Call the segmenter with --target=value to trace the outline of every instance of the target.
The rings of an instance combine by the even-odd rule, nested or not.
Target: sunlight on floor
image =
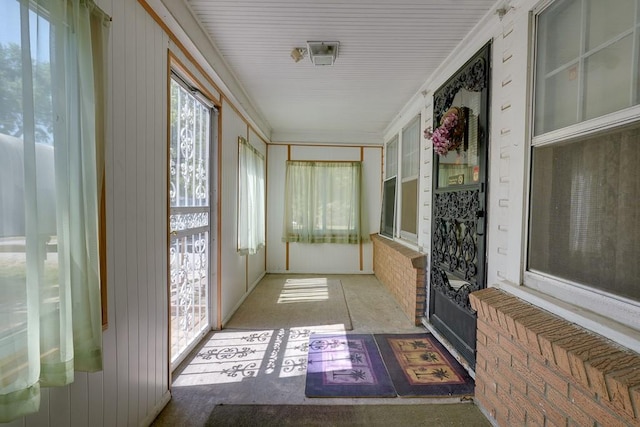
[[[278,304],[309,302],[320,301],[329,299],[329,292],[326,278],[307,278],[305,279],[287,279],[278,300]]]
[[[343,324],[300,327],[287,329],[244,331],[217,331],[198,352],[187,366],[174,378],[173,387],[200,385],[226,384],[244,381],[250,381],[261,375],[272,375],[277,372],[279,379],[306,375],[309,347],[309,337],[313,334],[347,335]]]

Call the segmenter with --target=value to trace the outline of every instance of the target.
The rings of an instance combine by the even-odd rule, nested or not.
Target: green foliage
[[[15,43],[0,44],[0,133],[22,138],[24,133],[23,105],[23,78],[24,78],[21,47]],[[52,143],[53,125],[51,75],[50,64],[32,61],[33,92],[35,115],[35,136],[36,142]]]

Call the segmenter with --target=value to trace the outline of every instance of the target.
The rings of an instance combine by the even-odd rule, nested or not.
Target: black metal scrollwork
[[[435,119],[434,123],[439,123],[442,116],[451,106],[457,92],[461,89],[465,89],[474,92],[478,92],[484,89],[487,83],[486,72],[486,63],[484,58],[480,57],[471,63],[454,77],[446,86],[438,91],[434,97],[434,107]]]
[[[471,310],[468,297],[469,293],[479,289],[476,279],[478,258],[476,229],[478,220],[477,212],[479,211],[479,190],[465,190],[452,192],[435,193],[434,218],[435,223],[432,248],[433,258],[433,263],[431,271],[431,286],[445,295],[461,307]],[[445,270],[450,271],[468,283],[457,289],[451,286]]]

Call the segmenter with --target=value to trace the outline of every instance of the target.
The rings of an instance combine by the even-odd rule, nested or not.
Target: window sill
[[[496,287],[551,313],[555,314],[569,321],[608,338],[613,341],[633,351],[640,353],[640,331],[615,321],[609,318],[589,310],[584,309],[535,290],[506,281],[502,281],[495,284]]]

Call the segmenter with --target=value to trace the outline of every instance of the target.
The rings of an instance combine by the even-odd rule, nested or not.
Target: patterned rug
[[[378,334],[374,336],[398,396],[405,397],[471,396],[474,392],[474,381],[465,370],[431,334],[424,333],[420,334]]]
[[[312,334],[309,343],[306,383],[305,393],[307,397],[395,397],[396,394],[373,337],[369,334],[348,335],[344,334],[322,335]]]

